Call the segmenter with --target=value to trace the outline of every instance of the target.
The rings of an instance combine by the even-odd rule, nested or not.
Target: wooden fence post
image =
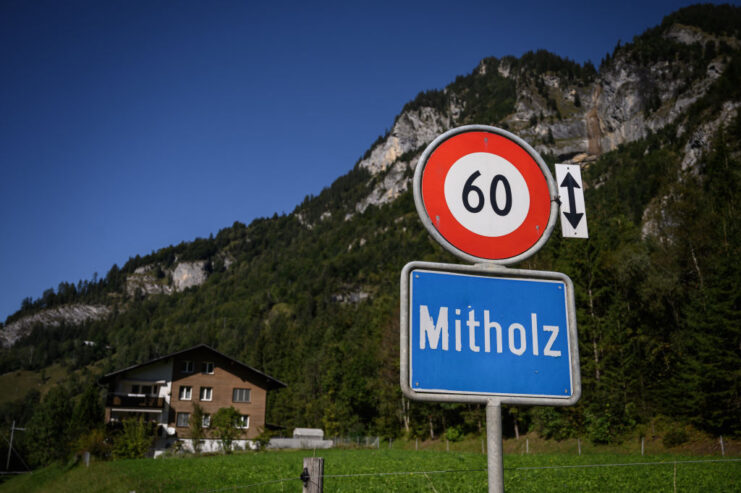
[[[324,459],[319,457],[307,457],[303,459],[303,471],[301,478],[303,481],[303,493],[323,493],[323,481]]]

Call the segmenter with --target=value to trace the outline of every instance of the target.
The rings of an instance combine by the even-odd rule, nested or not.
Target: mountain
[[[284,426],[321,426],[328,435],[354,433],[437,435],[452,427],[463,432],[480,430],[485,416],[480,406],[424,404],[405,400],[399,390],[399,272],[409,260],[458,262],[429,237],[416,214],[410,187],[414,168],[425,146],[446,129],[472,123],[493,125],[510,130],[533,145],[551,167],[556,161],[580,164],[584,179],[590,239],[565,241],[555,234],[538,254],[515,267],[565,272],[576,285],[583,391],[581,403],[571,408],[512,408],[505,411],[506,433],[529,427],[547,437],[586,436],[596,442],[611,442],[664,416],[715,434],[736,435],[741,431],[741,313],[738,263],[741,232],[736,215],[741,208],[741,8],[703,5],[684,8],[666,17],[662,23],[609,52],[598,66],[581,65],[546,51],[529,52],[521,57],[488,58],[441,90],[424,91],[404,106],[388,133],[379,137],[352,169],[316,196],[309,196],[290,214],[258,219],[247,225],[238,222],[208,238],[171,246],[111,268],[105,277],[49,289],[38,299],[26,299],[20,311],[7,318],[1,332],[0,371],[42,370],[56,363],[77,371],[67,386],[82,386],[80,375],[95,375],[204,342],[289,384],[270,398],[268,420]]]

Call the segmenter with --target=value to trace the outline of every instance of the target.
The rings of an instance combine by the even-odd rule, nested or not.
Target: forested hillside
[[[584,436],[596,442],[611,442],[662,415],[715,434],[741,434],[741,227],[738,220],[741,201],[741,8],[726,6],[698,6],[680,10],[629,43],[619,44],[595,69],[541,50],[518,58],[486,59],[470,74],[459,77],[443,90],[425,91],[404,107],[389,134],[379,137],[352,170],[314,197],[308,197],[290,214],[235,224],[211,237],[165,248],[112,268],[105,276],[48,290],[6,320],[3,331],[49,309],[77,305],[105,306],[109,314],[80,321],[36,322],[0,352],[0,374],[25,369],[43,372],[60,363],[70,375],[55,391],[75,395],[104,373],[203,342],[287,383],[288,387],[270,395],[268,421],[284,426],[324,427],[326,434],[363,434],[436,436],[451,428],[464,433],[481,431],[485,414],[480,406],[407,402],[399,390],[399,272],[409,260],[459,262],[429,238],[417,215],[409,185],[418,156],[430,140],[448,128],[469,123],[488,124],[510,129],[533,144],[550,164],[570,161],[582,165],[590,236],[589,240],[563,240],[556,231],[541,252],[516,267],[568,273],[576,287],[583,395],[578,405],[570,408],[505,408],[505,434],[532,428],[547,437]],[[26,422],[45,408],[36,392],[22,401],[3,404],[0,420]],[[200,261],[205,281],[194,287],[171,289],[176,265]]]

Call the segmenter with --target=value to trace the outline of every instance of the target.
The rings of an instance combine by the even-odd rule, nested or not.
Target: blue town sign
[[[484,402],[493,398],[505,403],[568,405],[577,402],[581,392],[573,292],[573,285],[568,277],[562,273],[413,262],[402,271],[402,388],[407,396],[416,399]]]

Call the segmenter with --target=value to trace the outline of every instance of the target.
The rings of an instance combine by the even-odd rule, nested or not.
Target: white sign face
[[[501,156],[484,152],[475,152],[461,157],[450,167],[444,182],[445,201],[456,220],[467,229],[479,235],[487,237],[500,237],[511,233],[521,226],[527,215],[530,205],[530,199],[528,187],[523,176],[515,166]]]
[[[568,238],[588,238],[588,233],[586,213],[583,188],[579,164],[556,164],[556,181],[559,188],[559,192],[561,204],[560,209],[560,215],[563,237]]]

